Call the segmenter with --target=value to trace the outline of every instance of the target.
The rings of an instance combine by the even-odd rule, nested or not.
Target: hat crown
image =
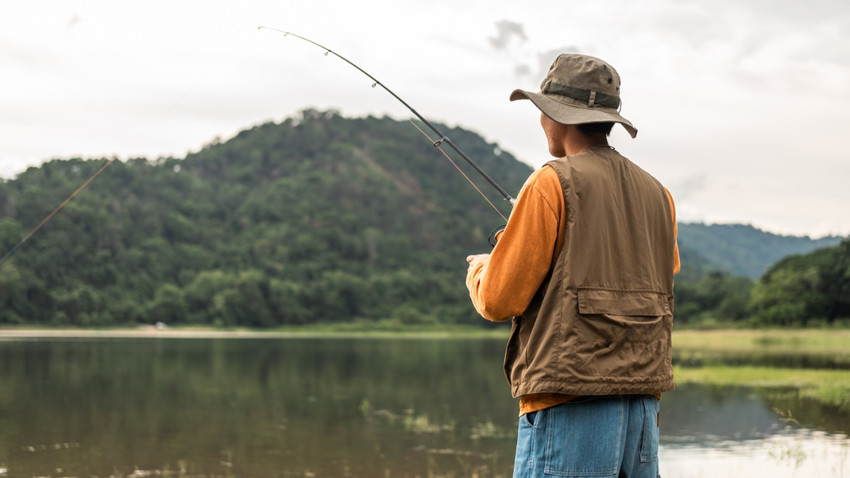
[[[541,94],[558,94],[550,91],[546,88],[552,84],[602,93],[619,98],[620,90],[620,77],[613,67],[600,59],[586,55],[576,54],[561,54],[554,61],[541,85]]]
[[[633,138],[637,135],[637,129],[627,120],[620,115],[620,76],[612,66],[598,58],[579,54],[561,54],[555,59],[537,93],[520,89],[513,90],[510,96],[510,101],[529,99],[544,114],[556,122],[567,125],[594,123],[615,122],[621,124]]]

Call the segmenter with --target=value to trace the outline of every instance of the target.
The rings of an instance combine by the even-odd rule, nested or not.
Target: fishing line
[[[438,144],[411,119],[409,121],[417,130],[437,147],[444,156],[458,171],[470,184],[485,200],[496,212],[503,220],[507,221],[507,219],[504,215],[489,199],[450,156],[445,151],[442,147]]]
[[[457,167],[458,167],[441,147],[442,143],[447,145],[458,154],[482,177],[500,193],[501,197],[513,205],[516,200],[497,183],[467,155],[445,135],[400,97],[373,76],[351,61],[334,51],[310,39],[288,31],[259,25],[258,30],[270,30],[282,33],[286,36],[292,36],[325,50],[325,56],[332,54],[350,65],[365,75],[373,81],[372,88],[379,86],[396,99],[437,135],[438,139],[434,140],[417,127],[424,136],[448,158]],[[504,216],[468,177],[464,173],[464,176],[498,213],[503,219]]]
[[[35,227],[21,239],[21,241],[8,251],[0,260],[0,265],[9,257],[58,212],[63,208],[104,170],[118,158],[114,157],[99,169],[76,190],[70,195],[57,207],[50,213]]]

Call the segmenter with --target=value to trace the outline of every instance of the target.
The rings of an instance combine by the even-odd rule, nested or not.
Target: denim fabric
[[[572,477],[658,478],[658,435],[657,416],[659,408],[659,400],[652,396],[607,396],[603,397],[584,397],[560,405],[520,416],[516,455],[513,477],[517,478],[553,476]]]

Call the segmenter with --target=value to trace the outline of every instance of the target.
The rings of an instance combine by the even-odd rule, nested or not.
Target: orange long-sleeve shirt
[[[485,318],[492,321],[504,321],[523,313],[542,284],[559,255],[565,239],[566,215],[563,192],[557,173],[551,167],[543,167],[532,173],[521,190],[507,225],[490,255],[482,260],[473,262],[467,274],[466,283],[475,309]],[[521,414],[542,409],[570,400],[573,396],[552,394],[537,394],[522,397],[520,404]],[[675,206],[670,192],[665,190],[671,207],[674,234],[677,233]],[[674,273],[678,273],[680,266],[678,250],[676,245],[674,264]]]

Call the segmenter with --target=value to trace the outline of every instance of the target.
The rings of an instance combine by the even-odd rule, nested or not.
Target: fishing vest
[[[578,395],[653,394],[671,390],[673,386],[671,343],[673,304],[674,235],[671,210],[666,191],[656,179],[611,148],[593,147],[579,154],[546,163],[558,173],[563,191],[566,219],[564,245],[555,263],[524,314],[513,319],[512,330],[505,354],[505,371],[514,397],[535,393],[558,393]]]

